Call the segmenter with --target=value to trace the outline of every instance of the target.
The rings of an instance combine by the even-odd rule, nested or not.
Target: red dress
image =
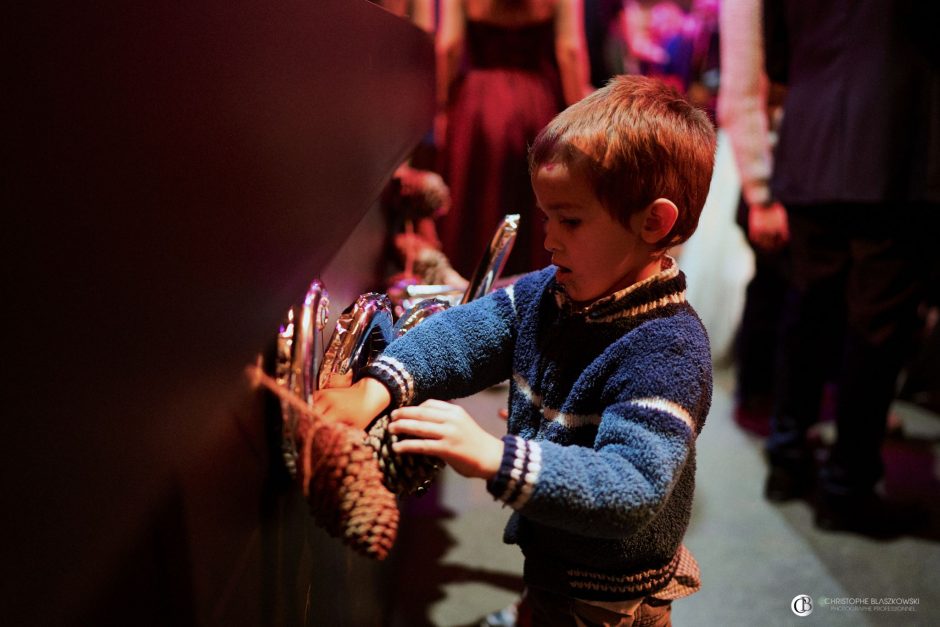
[[[563,103],[561,87],[554,50],[554,21],[548,20],[527,25],[511,27],[476,21],[467,22],[465,70],[454,86],[441,171],[451,190],[452,206],[449,214],[441,218],[438,227],[444,251],[457,271],[469,279],[504,215],[517,212],[521,217],[519,232],[503,275],[517,274],[541,268],[549,263],[550,257],[543,247],[544,232],[540,213],[536,209],[527,166],[527,152],[536,135],[560,110]]]

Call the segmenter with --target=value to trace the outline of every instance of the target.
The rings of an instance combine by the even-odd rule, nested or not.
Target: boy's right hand
[[[399,408],[392,412],[392,421],[389,427],[391,433],[413,437],[397,441],[393,446],[394,451],[400,454],[423,454],[440,458],[463,476],[489,479],[495,476],[500,469],[504,446],[502,440],[484,430],[461,406],[438,400],[427,400],[420,405]]]
[[[347,387],[336,387],[317,391],[313,398],[313,410],[317,417],[327,422],[342,422],[364,430],[372,421],[387,408],[391,401],[391,396],[387,388],[376,379],[366,377]]]

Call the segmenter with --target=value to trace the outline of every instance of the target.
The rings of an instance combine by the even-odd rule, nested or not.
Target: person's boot
[[[812,492],[815,482],[815,466],[809,457],[801,459],[790,461],[784,463],[771,461],[769,465],[769,470],[764,487],[764,496],[768,501],[780,503],[809,496]]]
[[[772,402],[766,395],[742,395],[738,400],[734,410],[734,420],[739,427],[747,432],[760,437],[767,437],[770,432],[770,418],[772,410]]]
[[[872,490],[861,494],[842,495],[820,490],[816,497],[814,519],[817,528],[827,531],[845,531],[877,538],[891,538],[915,531],[924,520],[924,511],[912,505],[887,501]]]
[[[813,484],[813,478],[812,474],[803,470],[791,468],[784,466],[772,466],[769,470],[768,476],[765,482],[764,491],[765,498],[769,501],[780,503],[805,497],[811,493]]]

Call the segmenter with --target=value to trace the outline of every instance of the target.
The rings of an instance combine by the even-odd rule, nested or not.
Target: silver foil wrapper
[[[492,289],[494,284],[501,274],[513,246],[518,230],[520,219],[519,214],[510,214],[505,216],[502,222],[496,231],[488,248],[485,252],[463,296],[461,303],[466,303],[486,295]]]
[[[318,380],[319,389],[347,386],[351,384],[360,371],[374,359],[396,335],[394,328],[391,305],[387,296],[376,293],[368,293],[362,295],[340,315],[319,369]]]
[[[418,284],[416,285],[408,285],[405,289],[406,296],[402,302],[402,307],[406,310],[412,309],[424,300],[431,299],[436,299],[445,302],[450,306],[460,304],[464,295],[464,290],[458,289],[449,285],[430,285]]]
[[[445,310],[451,306],[451,303],[441,298],[433,297],[419,301],[412,306],[396,321],[395,326],[396,336],[401,336],[432,315]]]
[[[320,281],[314,280],[307,289],[302,306],[291,308],[279,330],[277,338],[275,376],[277,383],[311,406],[313,395],[317,388],[317,375],[323,350],[322,332],[329,315],[329,301],[327,292]],[[297,425],[300,418],[296,409],[286,402],[282,402],[282,450],[286,467],[291,474],[296,476],[298,456]]]
[[[400,455],[394,452],[394,445],[401,437],[388,432],[388,427],[391,421],[390,415],[387,414],[378,418],[368,431],[366,441],[373,449],[383,475],[384,486],[400,497],[424,494],[436,478],[444,463],[439,458],[423,455]],[[400,337],[430,317],[451,307],[454,303],[439,297],[426,297],[413,305],[396,321],[395,328],[396,334]]]

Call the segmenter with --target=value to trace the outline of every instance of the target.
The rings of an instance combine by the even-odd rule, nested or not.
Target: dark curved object
[[[259,396],[242,374],[266,347],[289,305],[300,301],[311,278],[322,275],[353,230],[368,216],[381,190],[430,126],[434,111],[433,45],[425,33],[365,0],[126,2],[65,3],[37,0],[8,7],[4,21],[4,224],[1,233],[4,279],[4,419],[0,428],[4,553],[0,599],[6,625],[207,625],[375,624],[376,600],[365,594],[354,608],[342,586],[363,588],[344,556],[323,553],[316,539],[304,553],[306,510],[291,495],[272,491],[267,478],[270,462]],[[329,278],[332,294],[361,293],[373,286]],[[311,580],[314,562],[335,582],[336,589]]]

